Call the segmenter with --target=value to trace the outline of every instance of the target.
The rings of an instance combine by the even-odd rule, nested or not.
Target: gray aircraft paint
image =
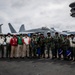
[[[25,28],[24,24],[22,24],[19,30],[19,32],[25,32]]]
[[[2,32],[2,25],[4,24],[0,24],[0,35]]]
[[[11,33],[18,33],[16,31],[11,24],[12,23],[8,23]]]

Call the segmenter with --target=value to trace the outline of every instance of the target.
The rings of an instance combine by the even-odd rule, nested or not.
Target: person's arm
[[[30,45],[31,39],[30,37],[28,41],[29,43]]]
[[[12,45],[12,37],[10,40],[10,44]]]
[[[23,38],[22,40],[23,44],[26,44]]]

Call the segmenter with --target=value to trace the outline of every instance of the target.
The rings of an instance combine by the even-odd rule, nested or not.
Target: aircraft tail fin
[[[19,30],[19,32],[25,32],[25,28],[24,24],[22,24]]]
[[[2,27],[1,26],[4,24],[0,24],[0,29],[0,33],[2,33]]]
[[[16,31],[11,24],[12,23],[8,23],[11,33],[16,33]]]

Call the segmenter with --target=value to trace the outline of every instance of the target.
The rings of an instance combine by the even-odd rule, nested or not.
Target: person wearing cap
[[[54,37],[55,45],[55,55],[54,55],[56,59],[57,57],[57,53],[59,49],[60,42],[59,41],[60,39],[59,34],[60,33],[56,32]],[[60,57],[58,53],[59,59]]]
[[[40,44],[39,42],[40,46],[41,52],[41,57],[45,58],[45,39],[44,34],[40,34]]]
[[[4,58],[4,45],[3,47],[4,41],[5,40],[3,36],[4,35],[0,35],[0,46],[1,58]]]
[[[70,43],[70,47],[71,53],[71,60],[73,60],[73,54],[74,42],[74,35],[70,35],[69,39]]]
[[[23,38],[23,48],[22,57],[24,58],[25,57],[29,57],[30,56],[29,53],[30,51],[29,50],[30,40],[31,42],[30,36],[29,38],[27,34],[25,34],[25,36]]]
[[[71,53],[70,46],[70,41],[68,36],[66,36],[64,37],[63,46],[63,59],[66,60],[70,60]]]
[[[42,33],[38,33],[37,37],[36,38],[37,44],[36,49],[36,53],[39,59],[41,56],[41,41],[40,40]]]
[[[6,37],[6,58],[10,57],[11,49],[10,41],[11,39],[12,38],[10,33],[8,33]]]
[[[73,47],[73,59],[75,62],[75,34],[72,42],[74,44]]]
[[[35,35],[34,33],[31,39],[30,46],[31,49],[30,56],[35,58],[36,56],[37,43],[36,33]]]
[[[48,31],[46,39],[47,51],[48,57],[46,58],[50,58],[50,51],[52,38],[50,31],[49,33]]]
[[[63,35],[60,35],[59,38],[59,44],[58,55],[58,59],[61,59],[63,54],[63,39],[64,41]]]
[[[70,46],[71,52],[71,60],[74,60],[75,62],[75,35],[71,35],[70,39],[69,37],[70,42]]]
[[[17,52],[16,55],[17,53],[17,58],[22,57],[23,47],[23,40],[22,35],[21,33],[18,37],[18,43]]]
[[[10,57],[12,58],[16,57],[17,44],[18,40],[17,41],[17,36],[14,34],[10,41],[11,47],[11,53]]]

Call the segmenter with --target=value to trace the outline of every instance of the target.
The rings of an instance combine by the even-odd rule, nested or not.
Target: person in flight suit
[[[63,35],[60,35],[59,39],[59,43],[58,54],[58,59],[61,59],[61,55],[63,54]]]
[[[34,35],[32,36],[30,44],[31,51],[30,55],[32,55],[30,56],[36,58],[36,54],[37,46],[37,39],[36,34],[32,34]]]
[[[75,35],[74,35],[72,36],[71,37],[70,41],[71,53],[71,60],[75,61]]]
[[[52,59],[55,59],[55,42],[53,37],[52,36],[51,45],[51,49],[52,55]]]
[[[59,49],[60,41],[59,42],[60,39],[59,34],[60,33],[56,32],[54,37],[55,45],[55,58],[57,58],[57,53]],[[58,54],[58,56],[59,56],[59,55]]]
[[[70,48],[70,42],[68,36],[66,36],[64,37],[63,48],[63,56],[64,60],[69,60],[70,58],[70,56],[67,56],[67,50],[71,49]]]
[[[45,38],[43,34],[40,34],[40,41],[41,53],[41,57],[45,58]]]
[[[49,33],[48,31],[46,39],[47,51],[48,57],[46,58],[50,58],[50,53],[51,43],[52,39],[50,31]]]
[[[70,44],[71,56],[71,60],[73,60],[73,58],[74,52],[73,54],[74,44],[75,44],[74,41],[74,35],[72,33],[69,37]]]

